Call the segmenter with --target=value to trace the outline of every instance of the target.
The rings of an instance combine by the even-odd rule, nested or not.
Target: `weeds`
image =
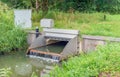
[[[14,11],[10,10],[7,9],[6,11],[2,10],[0,10],[0,52],[9,52],[16,49],[20,49],[24,47],[25,47],[26,43],[26,34],[22,29],[15,27],[14,22],[13,12]],[[0,4],[0,7],[5,7],[3,5],[1,6]]]
[[[98,77],[100,73],[107,73],[111,75],[111,76],[114,75],[116,76],[115,73],[118,72],[116,73],[120,72],[120,60],[119,62],[120,58],[119,59],[120,55],[120,44],[108,44],[108,45],[100,47],[95,51],[87,54],[81,54],[79,57],[77,56],[69,59],[68,62],[63,62],[62,67],[56,67],[55,71],[52,74],[52,76],[59,77]]]

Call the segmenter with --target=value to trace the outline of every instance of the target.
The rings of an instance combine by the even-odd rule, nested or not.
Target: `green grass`
[[[0,2],[0,52],[9,52],[13,50],[20,49],[21,49],[26,46],[26,34],[22,29],[15,27],[14,23],[13,10],[11,10],[4,4]]]
[[[78,13],[80,12],[70,13],[59,12],[53,11],[49,11],[47,15],[45,15],[44,18],[50,18],[54,19],[55,24],[55,28],[60,28],[71,29],[75,29],[80,30],[81,34],[97,35],[108,36],[120,37],[119,32],[120,34],[120,21],[119,23],[120,19],[120,15],[119,14],[117,15],[112,15],[105,13],[107,14],[103,13]],[[33,11],[33,19],[32,17],[33,22],[33,26],[39,26],[39,22],[40,20],[43,16],[41,16],[42,14],[42,12],[36,13],[36,12],[34,13]],[[104,15],[106,15],[106,20],[104,20]]]
[[[67,62],[63,62],[61,67],[59,67],[57,66],[53,72],[52,71],[51,77],[54,77],[52,76],[57,77],[98,77],[99,75],[99,74],[103,73],[107,73],[111,75],[111,77],[114,77],[113,74],[116,77],[119,77],[120,76],[120,48],[120,44],[108,44],[108,45],[101,47],[99,47],[96,51],[88,53],[89,54],[82,54],[79,56],[73,57],[69,59],[68,60]],[[118,76],[115,75],[118,73],[119,73],[119,75],[119,76]]]
[[[107,18],[105,21],[103,17],[105,15],[102,13],[84,14],[80,13],[75,13],[77,14],[68,14],[68,17],[65,16],[67,15],[61,15],[61,19],[59,16],[55,18],[58,18],[54,21],[56,21],[56,27],[59,28],[61,27],[62,28],[77,29],[81,31],[81,34],[87,34],[94,35],[111,36],[120,37],[119,32],[120,34],[120,29],[119,31],[120,25],[119,27],[120,21],[119,23],[120,19],[120,15],[114,15],[106,14]],[[62,21],[62,16],[64,16],[63,19]]]

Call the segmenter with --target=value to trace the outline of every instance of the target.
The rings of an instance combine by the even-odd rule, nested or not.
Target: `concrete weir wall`
[[[95,36],[87,35],[83,35],[82,37],[82,41],[81,45],[82,47],[82,51],[87,52],[94,51],[98,45],[104,45],[108,42],[120,42],[120,38],[109,37],[103,36]]]
[[[26,31],[27,33],[27,41],[28,45],[31,45],[32,43],[36,38],[36,31],[32,30],[33,31]],[[39,31],[39,36],[41,34]]]
[[[95,48],[99,45],[104,45],[108,42],[120,42],[120,38],[110,37],[104,36],[100,36],[86,35],[82,35],[81,39],[82,38],[83,39],[79,41],[80,43],[79,42],[80,46],[79,44],[80,51],[87,52],[93,51],[97,49]],[[34,31],[30,31],[28,32],[27,41],[29,45],[36,39],[36,34],[35,36],[36,32]]]

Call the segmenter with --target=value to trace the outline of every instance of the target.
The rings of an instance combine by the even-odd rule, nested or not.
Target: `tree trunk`
[[[36,0],[36,11],[38,12],[40,7],[40,3],[39,0]]]

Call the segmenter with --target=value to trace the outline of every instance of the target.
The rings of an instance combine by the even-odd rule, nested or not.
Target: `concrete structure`
[[[44,34],[39,36],[39,37],[34,40],[28,49],[27,54],[28,55],[33,55],[41,57],[45,58],[43,59],[47,58],[51,60],[58,61],[60,61],[74,55],[77,55],[79,52],[79,38],[78,40],[79,36],[79,31],[75,30],[71,30],[59,29],[46,29],[42,31],[44,32]],[[65,48],[64,46],[63,50],[58,53],[55,52],[55,53],[51,51],[48,52],[44,51],[34,49],[37,48],[37,49],[43,47],[48,46],[46,45],[58,44],[58,42],[61,46],[64,42]]]
[[[31,28],[32,27],[31,14],[32,10],[28,9],[28,10],[21,9],[23,10],[14,10],[14,22],[17,27],[26,28]]]
[[[46,28],[53,28],[54,27],[54,23],[53,19],[41,19],[40,23],[41,27]]]
[[[28,35],[27,36],[27,41],[28,45],[31,45],[32,43],[36,38],[36,31],[30,30],[32,31],[26,31]],[[39,31],[39,36],[41,34]]]
[[[109,37],[103,36],[95,36],[87,35],[83,35],[82,38],[82,51],[87,52],[93,51],[96,50],[97,46],[102,45],[104,45],[111,42],[120,42],[120,38]]]
[[[43,28],[43,34],[41,35],[33,41],[29,48],[28,47],[27,55],[32,56],[38,56],[36,57],[40,56],[38,57],[45,60],[48,59],[46,60],[56,61],[58,62],[71,56],[79,54],[79,31],[77,30],[73,30],[59,29],[51,28],[55,25],[53,25],[53,20],[49,19],[42,19],[41,21],[41,25]],[[62,46],[64,48],[61,50],[53,52],[55,50],[51,51],[47,48],[47,46],[51,46],[52,45],[54,46],[53,49],[58,46]]]

